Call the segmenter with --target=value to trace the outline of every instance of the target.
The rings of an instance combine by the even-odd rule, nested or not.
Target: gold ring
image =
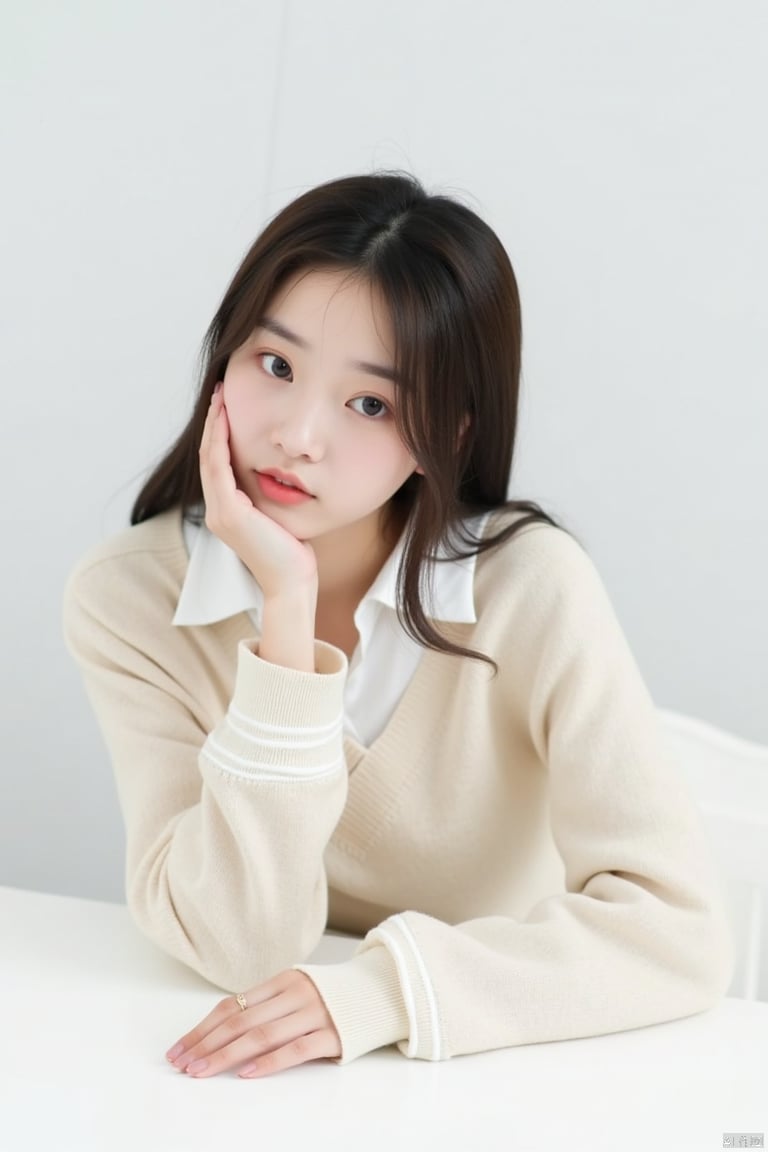
[[[247,1003],[245,994],[241,992],[236,995],[235,999],[241,1011],[245,1011],[247,1008]]]

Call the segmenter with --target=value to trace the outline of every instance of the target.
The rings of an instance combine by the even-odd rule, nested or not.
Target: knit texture
[[[65,595],[65,636],[78,663],[112,759],[127,835],[127,897],[135,922],[159,946],[229,992],[247,988],[289,966],[299,967],[313,979],[340,1033],[343,1062],[389,1042],[409,1056],[435,1060],[504,1046],[614,1032],[697,1013],[722,997],[731,977],[732,947],[720,888],[695,807],[663,744],[656,713],[593,563],[570,535],[543,523],[525,527],[511,542],[478,557],[474,586],[477,623],[444,625],[445,635],[494,658],[499,673],[477,661],[426,652],[388,725],[369,749],[342,736],[342,696],[348,662],[341,651],[317,642],[314,674],[262,662],[247,614],[198,628],[171,626],[188,561],[178,512],[167,512],[91,550],[71,576]],[[355,956],[341,965],[305,964],[327,926],[365,936]]]

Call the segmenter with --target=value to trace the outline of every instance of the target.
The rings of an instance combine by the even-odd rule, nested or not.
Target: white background
[[[2,366],[2,769],[0,773],[0,883],[115,899],[122,898],[122,833],[108,760],[60,632],[61,593],[67,574],[86,547],[123,526],[142,475],[188,419],[202,335],[240,258],[270,213],[319,180],[384,166],[411,169],[433,190],[457,193],[497,229],[510,253],[522,292],[525,336],[523,422],[512,492],[539,500],[584,542],[600,570],[657,704],[697,716],[748,738],[768,742],[768,538],[766,441],[768,433],[768,147],[768,7],[760,0],[290,0],[271,3],[228,0],[3,0],[0,6]]]

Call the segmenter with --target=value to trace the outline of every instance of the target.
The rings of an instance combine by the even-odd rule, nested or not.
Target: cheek
[[[388,495],[397,490],[415,469],[415,463],[397,435],[394,434],[364,442],[358,442],[351,451],[349,460],[350,470],[356,478],[355,484],[359,483],[359,478],[363,476],[368,477],[372,486]]]
[[[247,430],[253,421],[253,404],[244,381],[238,378],[237,374],[226,373],[224,379],[222,392],[230,429],[230,440],[235,443],[247,436]]]
[[[396,430],[392,429],[388,441],[386,451],[386,458],[390,475],[401,483],[417,469],[417,465],[409,450],[403,442]]]

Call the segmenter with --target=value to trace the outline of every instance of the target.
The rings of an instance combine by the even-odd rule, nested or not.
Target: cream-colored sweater
[[[302,673],[260,661],[247,614],[205,627],[171,626],[188,561],[178,513],[170,511],[90,551],[67,584],[64,627],[111,754],[127,833],[127,894],[136,922],[162,948],[228,991],[242,990],[289,966],[300,966],[315,982],[340,1033],[344,1061],[393,1041],[409,1056],[434,1059],[506,1046],[613,1032],[697,1013],[722,997],[731,976],[731,944],[720,890],[692,802],[662,747],[656,714],[594,566],[579,545],[563,531],[538,523],[477,560],[474,591],[478,623],[446,626],[449,636],[496,659],[498,674],[477,661],[426,652],[388,725],[369,749],[357,745],[341,733],[345,655],[318,641],[316,673]],[[327,926],[366,935],[352,960],[329,966],[303,964]]]

